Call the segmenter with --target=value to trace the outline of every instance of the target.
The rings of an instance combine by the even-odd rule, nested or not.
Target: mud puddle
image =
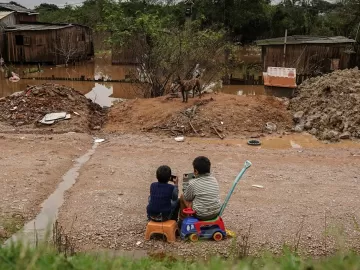
[[[25,225],[20,231],[16,233],[3,244],[7,245],[13,242],[21,242],[34,246],[40,241],[44,240],[48,233],[52,231],[52,226],[55,222],[57,217],[58,211],[64,202],[64,193],[74,185],[79,175],[79,171],[82,166],[87,162],[94,153],[99,143],[95,142],[92,147],[87,153],[75,160],[75,163],[72,168],[65,173],[62,178],[63,179],[56,189],[42,204],[40,213],[34,219],[27,223]]]
[[[192,138],[188,138],[188,141],[193,141],[198,143],[207,144],[212,144],[233,145],[242,147],[246,147],[250,149],[271,149],[275,150],[296,149],[301,151],[301,149],[322,148],[355,148],[360,149],[360,142],[354,141],[343,141],[336,143],[330,143],[321,142],[311,135],[307,134],[292,134],[281,137],[269,136],[256,139],[262,142],[260,146],[249,146],[247,143],[249,139],[230,139],[232,138],[222,140],[216,139]]]

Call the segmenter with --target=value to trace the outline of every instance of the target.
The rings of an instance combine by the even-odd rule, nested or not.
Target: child
[[[220,211],[221,207],[220,198],[219,185],[216,179],[210,172],[211,164],[209,158],[202,156],[198,156],[193,162],[193,167],[194,171],[195,179],[191,180],[183,195],[180,199],[180,220],[179,225],[185,217],[182,212],[183,208],[191,206],[193,210],[197,211],[194,216],[201,220],[209,220],[213,219],[217,217]]]
[[[178,194],[178,178],[171,175],[171,170],[169,166],[163,165],[165,166],[160,166],[157,170],[156,175],[158,182],[151,183],[150,190],[149,203],[147,207],[147,215],[149,220],[158,221],[165,221],[170,219],[177,220],[179,207]],[[174,181],[174,185],[167,183],[170,181]]]

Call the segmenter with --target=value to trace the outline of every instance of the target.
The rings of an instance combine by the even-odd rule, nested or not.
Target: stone
[[[312,122],[311,121],[307,121],[304,126],[304,129],[309,130],[312,128]]]
[[[312,128],[309,132],[310,134],[315,136],[316,134],[317,136],[317,129],[316,128]]]
[[[267,122],[264,127],[265,131],[272,133],[270,132],[275,132],[277,129],[277,125],[273,123],[269,122]]]
[[[300,111],[296,112],[293,116],[293,119],[295,123],[299,123],[304,115],[304,111]]]
[[[295,126],[294,131],[299,133],[303,132],[304,128],[304,125],[303,124],[299,124]]]

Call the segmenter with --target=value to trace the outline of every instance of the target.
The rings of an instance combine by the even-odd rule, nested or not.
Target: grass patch
[[[10,237],[16,232],[24,226],[25,220],[23,216],[19,214],[15,214],[10,217],[9,216],[1,217],[0,218],[0,244],[1,244]]]
[[[220,270],[229,269],[233,270],[238,269],[269,269],[273,270],[280,269],[290,270],[305,269],[309,270],[312,269],[345,269],[360,269],[360,255],[353,253],[349,253],[346,255],[337,255],[316,261],[302,258],[293,253],[285,251],[283,256],[279,257],[274,257],[270,255],[266,255],[256,258],[250,257],[240,260],[229,259],[225,260],[221,258],[215,257],[210,260],[205,262],[197,261],[193,262],[170,260],[166,259],[160,260],[156,260],[152,258],[145,258],[137,260],[121,257],[116,257],[103,254],[99,255],[91,254],[77,254],[67,257],[63,254],[57,253],[55,249],[45,245],[42,245],[35,249],[28,248],[18,244],[0,248],[0,269],[11,269],[61,270],[73,269],[86,270],[99,270],[126,269],[135,270],[140,269],[159,270],[163,269],[186,270]]]

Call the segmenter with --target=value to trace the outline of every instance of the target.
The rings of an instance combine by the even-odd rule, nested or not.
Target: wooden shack
[[[16,24],[37,22],[38,13],[35,11],[25,8],[24,7],[9,3],[0,3],[0,11],[7,12],[14,12],[15,22]]]
[[[14,63],[36,63],[53,64],[57,65],[89,59],[94,56],[94,52],[92,36],[92,31],[89,27],[72,24],[60,24],[38,23],[35,22],[30,24],[16,24],[5,28],[5,37],[6,47],[5,60]]]
[[[3,57],[5,54],[5,45],[4,32],[5,28],[9,25],[14,25],[16,22],[15,13],[12,11],[0,11],[0,55],[1,53],[0,57]]]
[[[294,36],[288,36],[285,43],[285,37],[262,40],[257,41],[257,45],[262,46],[262,55],[263,71],[266,71],[270,67],[280,67],[295,68],[298,75],[313,75],[327,73],[339,69],[352,68],[356,66],[356,53],[354,49],[355,40],[354,40],[339,36],[335,37]]]

